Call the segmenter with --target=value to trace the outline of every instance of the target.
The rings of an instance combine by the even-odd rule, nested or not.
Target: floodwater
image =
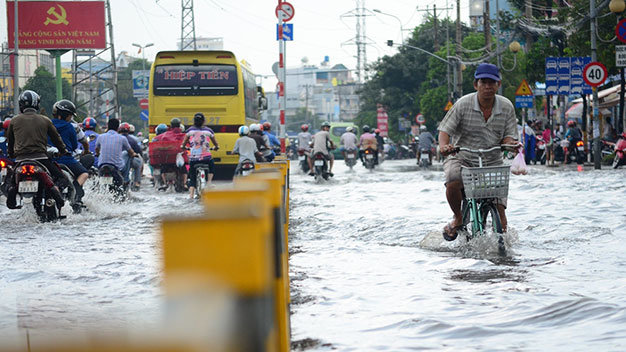
[[[389,351],[415,350],[626,351],[626,252],[625,169],[578,172],[574,169],[533,167],[529,176],[512,176],[509,195],[509,257],[498,257],[495,242],[489,237],[468,243],[461,236],[457,242],[445,242],[439,233],[452,214],[445,201],[442,171],[419,171],[412,160],[387,161],[371,174],[358,164],[352,173],[338,160],[333,180],[319,184],[293,167],[291,177],[290,265],[292,288],[292,338],[294,350]],[[159,217],[165,215],[191,215],[201,213],[201,204],[188,200],[184,194],[160,193],[146,185],[125,204],[114,204],[106,197],[88,193],[85,200],[90,210],[55,223],[39,224],[31,207],[18,210],[0,209],[3,231],[0,236],[0,339],[30,333],[31,342],[44,329],[151,329],[161,317]]]

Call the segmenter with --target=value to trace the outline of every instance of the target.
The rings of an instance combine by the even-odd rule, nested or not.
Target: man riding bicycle
[[[439,126],[439,149],[442,155],[447,155],[455,153],[456,147],[465,147],[471,149],[486,149],[501,144],[517,144],[517,122],[513,105],[507,98],[496,94],[501,83],[499,71],[495,65],[484,63],[478,66],[475,72],[474,88],[477,92],[468,94],[459,99],[448,112]],[[446,193],[447,200],[454,215],[453,220],[444,227],[443,234],[444,239],[451,241],[456,239],[458,230],[463,227],[461,208],[463,197],[463,184],[461,176],[461,166],[473,167],[478,166],[475,160],[469,152],[461,151],[446,159],[444,166]],[[484,155],[482,163],[486,166],[502,165],[502,153],[499,149]],[[506,231],[507,223],[505,212],[507,202],[507,198],[498,198],[497,205],[503,230]]]

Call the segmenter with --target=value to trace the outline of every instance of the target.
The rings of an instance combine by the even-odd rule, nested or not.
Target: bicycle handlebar
[[[513,150],[517,149],[520,145],[508,144],[501,144],[503,145],[496,146],[486,149],[471,149],[463,147],[455,147],[454,151],[457,152],[462,151],[466,151],[472,153],[480,154],[489,152],[494,151],[499,149],[502,150]]]

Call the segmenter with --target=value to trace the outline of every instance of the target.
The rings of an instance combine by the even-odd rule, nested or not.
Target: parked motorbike
[[[373,170],[375,166],[376,162],[375,158],[376,150],[371,148],[367,148],[363,153],[363,163],[366,169],[373,171]]]
[[[623,133],[620,138],[616,143],[614,147],[615,153],[615,155],[612,166],[615,169],[621,166],[626,164],[626,137]]]
[[[344,161],[347,167],[348,166],[351,171],[356,164],[357,160],[357,150],[351,149],[345,151],[345,156]]]
[[[308,153],[306,153],[305,149],[300,148],[299,150],[298,148],[298,154],[299,164],[301,169],[304,174],[308,173],[310,166],[309,168],[308,157]]]
[[[330,175],[328,171],[328,161],[326,157],[323,153],[319,152],[313,156],[314,172],[315,182],[319,182],[323,179],[327,181]]]

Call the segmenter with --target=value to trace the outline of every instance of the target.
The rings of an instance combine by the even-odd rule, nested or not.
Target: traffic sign
[[[619,67],[626,67],[626,45],[617,45],[615,46],[616,54],[616,66]]]
[[[144,98],[139,100],[139,105],[142,110],[148,110],[149,106],[149,102],[147,98]]]
[[[557,62],[558,80],[558,94],[565,95],[569,94],[570,88],[570,57],[559,57]]]
[[[524,78],[521,83],[517,89],[515,95],[518,96],[531,96],[533,95],[532,91],[529,86],[526,80]]]
[[[531,108],[533,107],[534,97],[530,95],[516,95],[515,100],[515,106],[518,108]]]
[[[418,113],[415,118],[416,118],[416,122],[419,124],[421,124],[425,123],[425,117],[420,113]]]
[[[448,101],[448,102],[444,108],[444,111],[449,111],[452,107],[453,105],[451,101]]]
[[[276,28],[276,40],[293,41],[293,24],[290,24],[284,23],[281,32],[280,27],[277,23]]]
[[[135,98],[139,98],[148,96],[148,87],[150,72],[149,70],[132,70],[133,91],[133,95]]]
[[[602,85],[606,79],[608,75],[606,67],[602,63],[598,62],[591,62],[584,67],[583,72],[583,78],[588,85],[595,87]]]
[[[146,121],[150,120],[149,119],[149,114],[147,110],[143,110],[140,112],[140,116],[141,120]]]
[[[615,33],[618,39],[622,42],[626,43],[626,19],[621,19],[616,26]]]
[[[283,22],[287,22],[289,21],[294,17],[295,11],[294,6],[287,2],[283,2],[276,6],[275,12],[277,17],[277,18],[282,19]]]
[[[558,74],[557,67],[558,57],[547,57],[545,61],[546,90],[546,94],[550,95],[554,95],[558,94]]]
[[[570,94],[580,95],[581,94],[592,94],[591,87],[584,82],[583,75],[583,69],[585,65],[592,61],[590,57],[571,57],[570,76]]]

